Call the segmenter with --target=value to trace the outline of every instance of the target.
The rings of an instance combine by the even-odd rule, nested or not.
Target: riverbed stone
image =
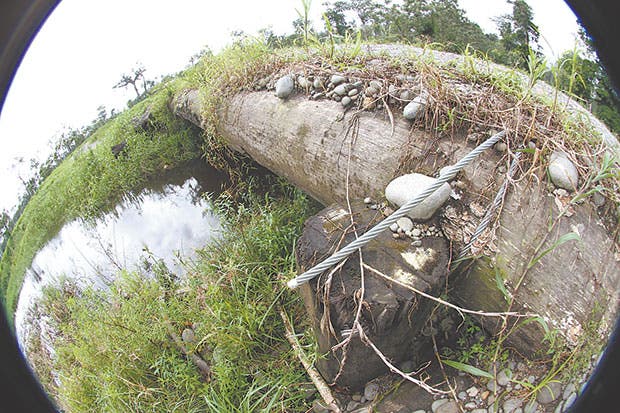
[[[536,399],[540,404],[548,404],[556,400],[561,394],[562,390],[561,383],[554,381],[544,386],[537,394]]]
[[[362,391],[369,382],[390,370],[372,348],[361,341],[358,335],[353,336],[347,348],[346,361],[339,375],[343,354],[341,349],[330,351],[333,347],[349,337],[345,332],[351,328],[356,313],[360,283],[360,261],[353,255],[345,264],[334,272],[330,269],[299,288],[307,313],[313,326],[320,354],[328,354],[317,361],[317,368],[329,383],[337,377],[336,385],[351,392]],[[365,285],[364,304],[360,322],[367,336],[391,362],[397,365],[410,358],[412,354],[432,356],[432,344],[421,332],[433,309],[433,302],[429,300],[420,300],[412,290],[394,283],[367,269],[364,273]],[[430,294],[440,294],[444,287],[446,271],[449,260],[449,249],[446,239],[438,237],[425,238],[423,245],[418,248],[393,237],[392,231],[384,231],[362,248],[364,263],[399,282]],[[350,227],[351,219],[348,210],[336,205],[331,205],[306,221],[303,232],[296,245],[296,255],[299,273],[305,272],[356,238]],[[385,218],[380,210],[372,210],[361,202],[353,202],[352,207],[359,236]],[[331,329],[325,329],[323,318],[325,308],[329,309],[328,315],[331,323]],[[327,276],[331,277],[332,288],[326,289]]]
[[[567,155],[562,152],[556,151],[551,154],[548,169],[549,175],[551,180],[555,186],[571,191],[575,191],[578,186],[578,172],[574,164],[569,160]]]
[[[281,99],[285,99],[289,97],[292,93],[294,89],[294,82],[291,76],[282,76],[276,83],[275,88],[275,93],[277,97]]]
[[[391,181],[387,186],[385,190],[385,195],[388,201],[400,207],[419,194],[429,186],[436,182],[436,179],[422,174],[414,173],[400,176]],[[407,214],[412,220],[427,220],[449,199],[451,191],[449,183],[445,183],[420,204]]]
[[[443,405],[446,403],[448,403],[449,399],[445,398],[441,399],[440,399],[433,401],[433,403],[431,405],[431,409],[432,413],[437,413],[438,409]]]
[[[367,383],[364,389],[364,397],[367,401],[371,401],[375,399],[375,398],[379,393],[380,389],[378,384],[374,383],[370,382],[372,383]]]
[[[516,409],[522,410],[520,409],[523,403],[523,400],[518,398],[510,398],[503,403],[503,412],[506,413],[516,413]]]
[[[411,120],[415,120],[419,118],[423,115],[427,102],[427,96],[424,94],[420,94],[414,98],[404,107],[403,111],[403,115],[406,119]]]
[[[396,222],[399,228],[400,228],[405,232],[411,231],[413,228],[413,223],[411,219],[407,217],[401,217]]]
[[[334,88],[334,93],[340,96],[343,96],[347,94],[347,84],[341,84]]]
[[[335,74],[331,76],[330,81],[334,86],[340,85],[342,83],[346,81],[346,79],[344,76],[336,74]]]
[[[193,330],[189,328],[185,328],[182,332],[182,341],[186,342],[187,343],[192,343],[196,341],[194,332]]]
[[[458,407],[457,403],[453,400],[449,400],[448,402],[441,405],[436,411],[436,413],[460,413],[459,407]]]

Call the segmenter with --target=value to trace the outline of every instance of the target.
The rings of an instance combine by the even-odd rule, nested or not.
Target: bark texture
[[[270,92],[245,92],[234,96],[219,111],[219,132],[231,148],[243,153],[300,188],[325,205],[346,205],[346,177],[349,176],[349,196],[353,200],[369,196],[380,200],[389,181],[402,173],[416,172],[434,175],[441,167],[455,163],[475,145],[458,133],[451,138],[436,138],[424,131],[416,129],[397,112],[392,123],[386,111],[345,111],[339,103],[327,100],[314,101],[300,94],[283,101]],[[484,250],[489,258],[475,261],[466,272],[451,277],[452,299],[464,307],[489,311],[506,310],[508,304],[496,284],[496,273],[505,281],[508,292],[516,296],[514,309],[540,314],[570,342],[574,343],[582,337],[589,322],[603,319],[613,323],[618,306],[620,283],[620,268],[613,237],[603,225],[598,212],[588,201],[575,207],[574,215],[562,218],[548,235],[548,220],[558,215],[558,201],[540,173],[542,180],[522,180],[510,187],[495,232],[486,235],[491,244]],[[505,153],[490,150],[459,174],[458,200],[452,199],[436,216],[452,247],[452,255],[457,254],[474,229],[503,179],[503,171],[509,161]],[[508,342],[525,355],[545,349],[542,327],[537,323],[529,323],[509,335]],[[189,91],[176,97],[172,106],[177,115],[203,127],[199,93]],[[526,272],[526,265],[544,250],[552,247],[559,237],[570,231],[579,232],[583,242],[569,242],[555,248]],[[496,320],[482,320],[492,330]]]

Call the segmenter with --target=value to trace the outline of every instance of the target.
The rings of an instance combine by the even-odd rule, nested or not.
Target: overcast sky
[[[191,57],[206,45],[216,52],[228,43],[232,30],[242,30],[251,34],[262,28],[271,27],[276,34],[290,33],[301,0],[228,0],[224,1],[186,0],[169,1],[159,0],[63,0],[47,21],[33,42],[18,71],[0,114],[0,210],[16,204],[20,185],[17,175],[25,176],[25,165],[20,169],[16,167],[16,159],[44,158],[48,154],[50,141],[68,127],[77,128],[87,124],[96,117],[98,105],[121,110],[134,93],[130,90],[112,89],[123,73],[140,63],[147,68],[146,77],[152,79],[184,69]],[[574,15],[562,0],[529,0],[535,14],[535,22],[541,30],[545,52],[550,59],[573,47],[577,30]],[[458,0],[468,17],[480,25],[487,32],[496,30],[492,17],[511,12],[511,6],[502,0]],[[319,24],[323,0],[313,0],[312,20]]]

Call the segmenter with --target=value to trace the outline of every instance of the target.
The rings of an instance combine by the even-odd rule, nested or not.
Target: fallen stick
[[[328,409],[337,413],[342,413],[336,402],[328,385],[318,371],[314,368],[305,355],[295,335],[293,327],[288,317],[282,308],[279,308],[279,312],[284,324],[286,332],[286,337],[316,388],[318,390]]]

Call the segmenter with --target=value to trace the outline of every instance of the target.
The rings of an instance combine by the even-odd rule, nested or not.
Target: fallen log
[[[605,331],[616,317],[620,285],[620,268],[617,242],[613,233],[615,206],[611,199],[604,199],[601,206],[588,202],[575,203],[564,193],[553,190],[537,160],[547,155],[549,148],[544,140],[544,125],[538,125],[539,141],[531,140],[531,158],[520,167],[521,173],[510,186],[496,223],[485,235],[486,243],[473,254],[479,257],[465,265],[450,280],[452,300],[464,307],[489,311],[521,310],[540,315],[539,323],[529,322],[507,335],[506,342],[523,354],[532,356],[546,350],[544,325],[562,335],[568,344],[575,345],[586,338],[588,326],[599,322],[600,331]],[[219,121],[217,131],[230,148],[246,155],[303,190],[325,205],[346,205],[346,195],[355,200],[370,197],[381,201],[386,186],[395,177],[411,171],[433,176],[443,167],[454,163],[474,147],[484,129],[456,129],[447,134],[433,133],[426,125],[435,118],[431,108],[427,108],[424,122],[412,123],[402,117],[398,104],[376,111],[342,107],[343,103],[325,99],[313,100],[299,90],[286,100],[276,97],[272,91],[243,91],[232,96],[218,109]],[[440,226],[451,247],[453,258],[468,241],[502,181],[520,132],[510,129],[514,123],[508,122],[508,147],[491,151],[463,170],[453,185],[454,196],[427,224]],[[171,106],[178,115],[200,126],[206,126],[200,94],[196,91],[187,91],[175,97]],[[601,132],[602,142],[613,154],[617,149],[617,140],[594,119],[592,126]],[[481,319],[483,325],[495,333],[500,326],[496,320]],[[557,243],[567,233],[578,233],[579,242]],[[550,93],[550,87],[538,86],[532,92]],[[573,108],[574,103],[566,103],[568,109],[584,112],[583,108]],[[292,67],[273,76],[296,72]],[[445,86],[446,90],[458,89],[462,84]],[[539,122],[534,113],[531,122]]]

